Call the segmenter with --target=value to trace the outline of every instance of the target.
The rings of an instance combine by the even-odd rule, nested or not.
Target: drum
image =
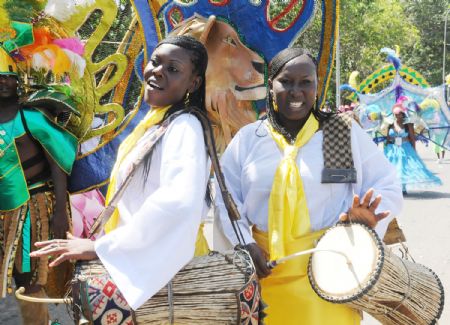
[[[383,324],[408,324],[412,325],[425,324],[435,324],[441,315],[444,304],[444,290],[441,282],[433,271],[419,264],[400,258],[387,249],[374,231],[365,225],[354,223],[341,223],[326,231],[319,240],[315,252],[310,258],[308,270],[308,274],[311,285],[315,292],[322,298],[333,303],[343,303],[353,308],[367,312]]]
[[[75,317],[78,323],[91,324],[207,324],[259,324],[260,300],[260,290],[254,267],[249,255],[245,250],[237,249],[223,254],[217,252],[213,252],[206,256],[196,257],[175,276],[168,285],[161,290],[136,311],[132,311],[99,260],[84,262],[77,264],[72,285],[73,305]]]

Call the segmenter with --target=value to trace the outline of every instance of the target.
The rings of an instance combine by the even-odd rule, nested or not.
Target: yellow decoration
[[[427,98],[421,102],[418,106],[419,106],[421,110],[430,109],[437,110],[441,107],[440,106],[439,102],[435,99],[429,98]]]
[[[194,257],[201,256],[208,254],[210,250],[209,249],[208,243],[204,234],[204,225],[205,224],[201,223],[198,231],[197,236],[195,247],[195,250]]]
[[[14,61],[6,51],[0,46],[0,74],[6,75],[17,75],[18,73],[17,67]]]
[[[120,145],[116,161],[112,171],[105,204],[107,206],[114,195],[116,190],[116,175],[121,164],[127,155],[133,148],[137,142],[144,134],[148,129],[162,121],[163,117],[171,106],[161,108],[153,107],[147,114],[145,117]],[[116,208],[113,214],[105,226],[105,232],[109,232],[116,228],[119,220],[119,216],[117,208]]]
[[[355,89],[359,88],[358,87],[358,84],[357,79],[359,75],[359,73],[358,71],[354,71],[350,74],[349,81],[349,85]]]
[[[360,317],[357,311],[341,304],[334,304],[321,299],[312,289],[308,279],[307,268],[309,256],[305,255],[278,265],[272,270],[272,274],[268,277],[261,280],[261,287],[262,299],[268,306],[266,310],[267,316],[265,319],[265,325],[277,325],[281,324],[286,325],[309,324],[332,325],[356,325],[360,324]],[[291,242],[286,247],[288,255],[296,252],[313,248],[316,240],[323,234],[324,230],[316,232],[309,233]],[[253,227],[253,236],[260,247],[268,253],[268,234]]]
[[[327,73],[332,70],[335,60],[336,46],[339,33],[340,0],[334,0],[335,14],[332,9],[325,12],[325,17],[323,25],[323,40],[324,38],[323,47],[320,53],[331,53],[331,55],[321,55],[318,64],[318,86],[317,93],[319,98],[325,98],[331,78]],[[321,108],[325,102],[325,99],[323,99],[320,104]],[[325,1],[331,3],[333,1]],[[330,8],[333,6],[328,4]],[[321,82],[325,79],[325,83]]]
[[[9,16],[7,12],[4,8],[4,6],[6,2],[6,0],[0,0],[0,29],[9,29],[10,27],[10,20]],[[1,38],[0,40],[1,42]]]
[[[296,161],[299,149],[308,142],[318,129],[319,124],[313,114],[311,114],[298,134],[295,143],[292,145],[287,142],[284,136],[275,131],[272,126],[268,123],[270,133],[280,149],[283,151],[284,155],[277,168],[274,178],[268,205],[269,248],[270,258],[273,260],[286,256],[286,245],[309,232],[311,228],[308,209],[302,181]]]
[[[91,14],[96,10],[100,10],[102,13],[98,26],[88,39],[85,45],[85,52],[83,56],[86,60],[86,72],[82,79],[76,76],[71,76],[71,85],[75,93],[79,93],[84,95],[80,123],[76,127],[80,132],[81,142],[117,129],[123,121],[125,116],[125,112],[123,106],[117,103],[100,104],[100,100],[103,96],[111,91],[121,80],[127,67],[128,61],[126,55],[117,52],[98,62],[93,62],[94,52],[111,28],[117,15],[118,9],[116,2],[113,0],[98,0],[89,5],[78,8],[77,14],[72,16],[68,21],[61,22],[62,28],[66,31],[68,37],[76,36],[77,32]],[[94,129],[91,126],[95,115],[99,116],[109,113],[113,114],[115,118],[105,125]],[[97,74],[102,74],[110,65],[116,67],[115,73],[105,82],[98,84],[96,77]]]

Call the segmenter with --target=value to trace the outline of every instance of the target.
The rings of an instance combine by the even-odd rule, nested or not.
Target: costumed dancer
[[[30,253],[34,248],[34,242],[53,238],[64,238],[69,229],[70,217],[67,192],[67,176],[70,172],[76,155],[77,138],[57,125],[38,110],[31,107],[22,107],[19,101],[19,89],[21,85],[16,64],[7,51],[0,45],[0,216],[0,268],[0,287],[1,297],[5,297],[6,293],[11,292],[13,277],[16,285],[25,287],[27,294],[39,297],[46,296],[43,287],[47,284],[48,266],[48,258],[30,260]],[[19,301],[24,324],[48,324],[47,305]]]
[[[268,71],[267,119],[255,122],[244,127],[237,133],[223,154],[221,161],[227,185],[240,211],[242,218],[239,223],[261,280],[263,301],[268,305],[266,324],[349,324],[360,324],[360,315],[357,311],[342,305],[329,303],[319,298],[310,285],[307,274],[308,255],[276,266],[272,271],[267,265],[268,260],[275,260],[302,250],[313,248],[315,240],[328,228],[340,220],[360,221],[375,229],[382,238],[391,218],[386,216],[399,214],[402,204],[401,187],[395,175],[395,170],[364,131],[354,122],[349,120],[348,133],[351,137],[351,153],[356,174],[353,183],[323,183],[322,174],[324,170],[324,128],[327,124],[342,119],[342,115],[326,114],[320,111],[316,104],[317,88],[317,68],[315,59],[302,48],[288,48],[276,55],[269,64]],[[218,191],[217,204],[220,211],[221,228],[232,244],[237,244],[233,231],[226,221],[228,215]],[[338,143],[344,146],[350,143]]]
[[[170,123],[162,137],[149,152],[146,145],[156,133],[161,123],[176,113],[187,108],[205,111],[205,73],[207,65],[207,53],[205,47],[191,36],[177,36],[164,39],[156,47],[144,71],[145,89],[144,100],[153,107],[146,116],[120,146],[110,181],[106,204],[126,180],[133,162],[145,156],[144,160],[137,168],[135,175],[126,187],[114,213],[106,225],[106,234],[97,240],[74,238],[36,243],[40,249],[32,256],[59,255],[49,266],[54,266],[68,259],[80,259],[87,260],[99,258],[131,307],[137,309],[168,283],[175,274],[196,255],[205,254],[208,250],[201,226],[201,218],[206,216],[208,208],[207,187],[210,171],[210,166],[200,122],[194,115],[184,113],[175,117]]]
[[[395,119],[393,123],[388,126],[387,142],[384,148],[384,152],[389,161],[396,167],[397,175],[401,182],[404,195],[411,189],[419,189],[434,186],[442,185],[442,181],[427,168],[424,163],[418,155],[415,148],[415,142],[416,142],[413,123],[408,123],[407,118],[407,109],[403,107],[401,98],[394,106],[392,110]]]

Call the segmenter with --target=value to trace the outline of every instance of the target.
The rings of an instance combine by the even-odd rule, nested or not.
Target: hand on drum
[[[51,256],[56,258],[48,265],[52,267],[56,266],[67,260],[90,260],[98,258],[95,251],[94,240],[79,238],[75,237],[69,233],[67,233],[67,239],[56,239],[40,242],[36,242],[34,245],[40,249],[29,254],[32,257],[36,257]]]
[[[267,260],[265,252],[255,243],[251,243],[251,244],[246,245],[246,247],[251,256],[256,269],[257,274],[259,278],[264,278],[270,275],[271,274],[271,270],[268,266],[267,264],[268,260]]]
[[[379,221],[387,217],[390,213],[390,211],[385,211],[375,214],[375,211],[378,207],[381,201],[381,195],[378,195],[373,201],[372,199],[373,193],[374,195],[374,191],[371,187],[365,194],[361,201],[358,195],[354,196],[352,205],[349,210],[345,213],[341,213],[339,217],[340,221],[345,221],[360,222],[372,228],[376,226]]]

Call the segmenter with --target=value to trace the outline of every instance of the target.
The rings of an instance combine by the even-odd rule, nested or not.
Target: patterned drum
[[[75,318],[77,322],[81,321],[85,324],[106,324],[110,325],[123,324],[255,324],[260,324],[260,290],[254,267],[248,254],[245,250],[238,249],[222,254],[213,252],[208,255],[195,258],[186,266],[160,291],[136,311],[131,310],[120,292],[99,260],[78,263],[72,285],[73,303]]]

